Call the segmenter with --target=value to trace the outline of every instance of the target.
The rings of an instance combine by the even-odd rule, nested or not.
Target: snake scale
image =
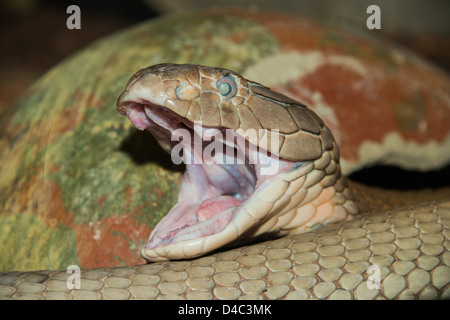
[[[317,116],[304,106],[261,85],[247,80],[229,70],[191,65],[175,65],[163,64],[144,69],[131,78],[118,103],[119,112],[126,114],[138,129],[150,128],[164,149],[170,150],[173,146],[163,131],[173,131],[182,125],[193,134],[199,129],[210,128],[252,129],[279,130],[277,137],[282,143],[266,147],[273,154],[279,154],[278,171],[267,176],[256,173],[252,184],[231,193],[225,185],[232,174],[213,171],[223,179],[207,185],[208,189],[214,187],[218,193],[209,194],[207,189],[192,196],[193,183],[187,178],[186,190],[181,192],[180,203],[188,202],[187,211],[198,202],[194,215],[203,223],[221,211],[234,207],[233,216],[224,220],[237,231],[216,246],[182,233],[198,222],[186,218],[185,227],[176,223],[181,219],[174,208],[176,218],[157,226],[152,236],[156,244],[150,241],[142,253],[148,260],[189,259],[180,261],[164,261],[135,266],[81,270],[81,289],[68,289],[67,280],[71,275],[63,271],[14,272],[0,273],[0,297],[22,299],[233,299],[450,299],[450,258],[449,247],[450,203],[447,189],[440,193],[424,192],[399,192],[374,189],[350,182],[340,174],[338,149],[329,130]],[[225,249],[214,250],[248,233],[256,236],[268,233],[276,238],[243,246],[235,244]],[[200,233],[200,238],[209,238],[226,229],[220,219],[212,221],[214,232]],[[247,139],[249,144],[258,145],[262,136]],[[194,123],[200,119],[204,127],[195,127]],[[240,218],[242,211],[253,218]],[[287,111],[291,123],[281,114]],[[253,194],[260,194],[260,199],[252,200]],[[257,225],[245,226],[249,219]],[[238,117],[228,110],[238,110]],[[261,201],[272,204],[266,206]]]

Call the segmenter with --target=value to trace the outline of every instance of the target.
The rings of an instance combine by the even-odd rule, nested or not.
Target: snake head
[[[137,129],[150,131],[164,149],[170,153],[174,162],[184,161],[186,168],[177,203],[154,229],[147,244],[142,248],[141,253],[147,260],[155,261],[196,257],[243,238],[257,237],[268,233],[279,235],[302,232],[326,223],[350,218],[357,210],[352,203],[339,169],[339,151],[331,133],[320,118],[305,106],[258,83],[247,80],[235,72],[226,69],[194,65],[159,64],[138,71],[129,81],[117,104],[117,110],[128,117]]]

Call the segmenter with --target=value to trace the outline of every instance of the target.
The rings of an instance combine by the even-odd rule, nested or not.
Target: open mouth
[[[222,128],[210,128],[191,121],[162,106],[145,100],[140,100],[124,102],[121,108],[138,130],[147,130],[155,136],[162,148],[171,153],[172,160],[177,163],[183,161],[186,165],[186,171],[183,178],[177,203],[155,228],[141,253],[147,260],[154,261],[198,256],[233,241],[254,225],[267,218],[258,214],[259,208],[251,209],[249,202],[257,189],[262,186],[275,175],[292,169],[294,162],[283,160],[258,147],[253,145],[233,130]]]

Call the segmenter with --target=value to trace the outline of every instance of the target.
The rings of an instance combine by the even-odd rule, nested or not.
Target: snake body
[[[403,299],[420,298],[425,299],[450,298],[450,260],[449,245],[450,205],[447,189],[440,195],[409,194],[416,202],[434,200],[412,206],[404,194],[399,193],[392,197],[399,199],[399,203],[390,204],[382,197],[388,193],[353,184],[340,174],[338,148],[330,131],[318,117],[304,106],[259,84],[247,80],[229,70],[191,65],[175,65],[163,64],[144,69],[131,78],[118,103],[118,110],[129,117],[139,129],[151,128],[163,148],[168,150],[173,146],[160,129],[173,130],[167,125],[184,122],[187,127],[198,121],[206,128],[254,129],[277,130],[277,139],[282,143],[266,146],[269,153],[280,155],[279,171],[269,177],[256,174],[256,181],[242,203],[235,203],[234,218],[227,220],[232,232],[225,227],[214,233],[199,238],[175,239],[180,226],[170,229],[180,216],[155,229],[162,234],[153,245],[151,240],[143,250],[144,257],[156,261],[177,258],[189,258],[185,261],[166,261],[137,266],[81,270],[81,289],[69,288],[66,283],[71,275],[63,271],[0,273],[0,296],[9,298],[126,299],[132,298],[240,299]],[[246,246],[234,246],[212,253],[208,253],[243,236],[260,236],[266,234],[279,238]],[[233,96],[224,95],[217,87],[223,77],[232,77],[236,85]],[[250,144],[259,145],[262,136],[246,138]],[[188,219],[188,227],[194,222]],[[204,202],[216,199],[209,197]]]

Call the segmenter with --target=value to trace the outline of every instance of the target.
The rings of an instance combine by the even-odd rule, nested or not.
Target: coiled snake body
[[[408,207],[407,194],[395,194],[399,202],[391,205],[379,191],[348,182],[340,173],[338,148],[330,131],[319,117],[303,105],[226,69],[189,65],[160,64],[141,70],[131,78],[117,105],[119,112],[128,116],[137,128],[150,130],[164,149],[171,151],[180,140],[172,141],[170,134],[182,128],[190,137],[201,136],[201,151],[212,145],[210,137],[216,134],[214,142],[235,148],[233,155],[240,153],[247,162],[240,164],[188,164],[177,204],[155,229],[141,254],[149,260],[159,262],[138,266],[84,270],[81,274],[81,289],[67,288],[68,273],[63,271],[17,272],[0,274],[0,296],[19,298],[53,298],[126,299],[130,298],[245,299],[371,299],[450,298],[450,258],[449,247],[450,203],[446,194],[429,196],[433,201]],[[191,142],[182,141],[183,157],[203,160]],[[269,235],[275,239],[244,246],[235,244],[244,238]],[[417,202],[428,200],[423,193],[409,194]],[[209,254],[231,242],[231,248]],[[232,138],[222,135],[225,129],[231,129]],[[386,210],[403,205],[407,207],[391,211]],[[181,258],[190,260],[178,261],[163,261]],[[249,130],[254,130],[255,135],[248,135]],[[270,142],[263,146],[264,137]]]

